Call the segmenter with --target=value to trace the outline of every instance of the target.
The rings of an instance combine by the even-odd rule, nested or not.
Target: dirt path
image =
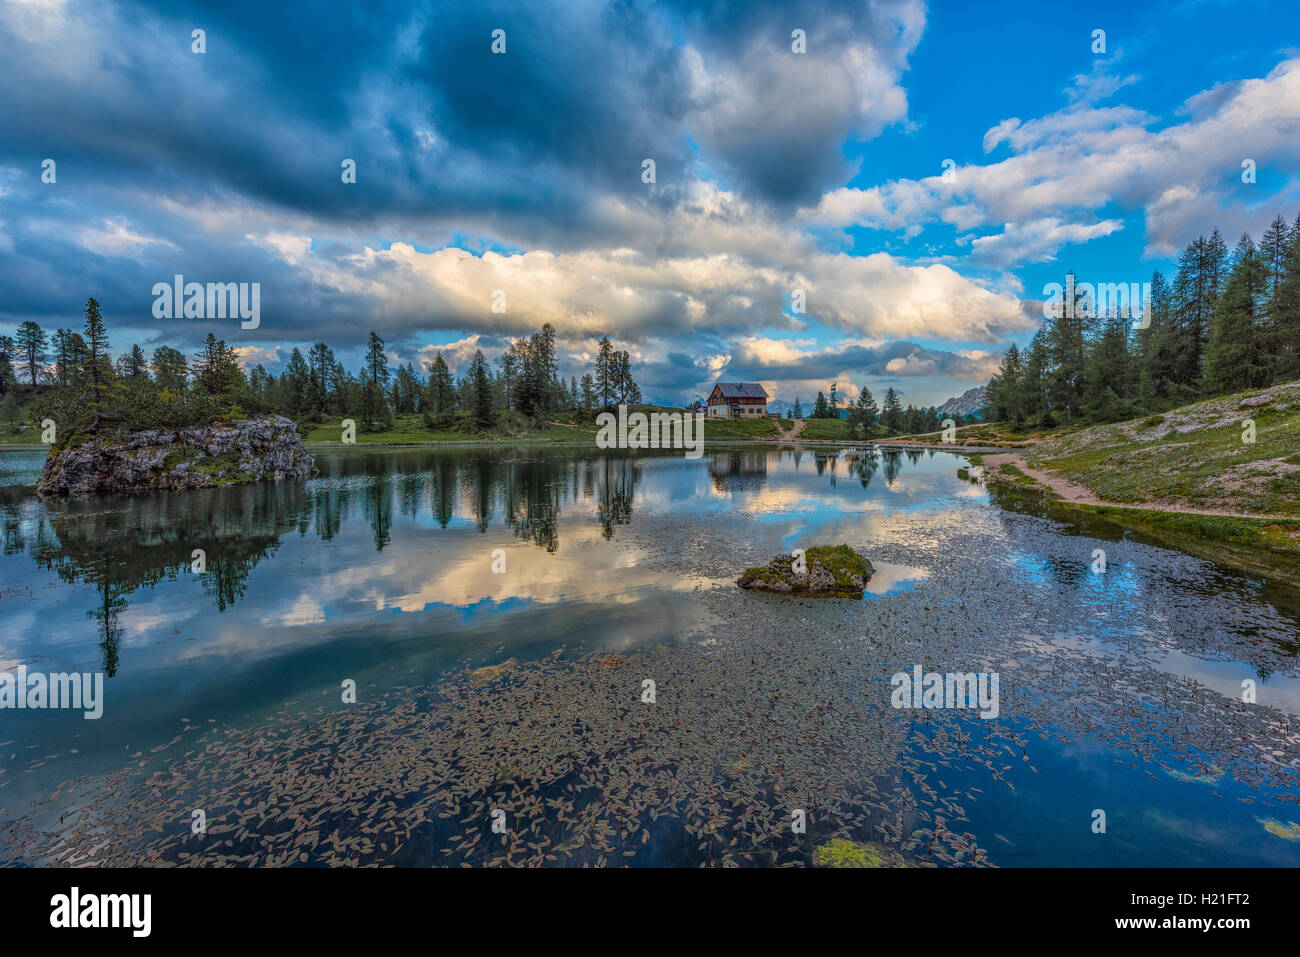
[[[775,420],[777,431],[776,441],[783,442],[795,441],[797,436],[804,430],[806,423],[803,419],[796,419],[792,420],[792,425],[789,431],[782,430],[779,419]]]
[[[1104,500],[1088,487],[1075,483],[1064,477],[1043,470],[1030,467],[1022,454],[1013,452],[984,455],[983,462],[987,474],[994,472],[1004,463],[1010,463],[1063,500],[1071,503],[1121,508],[1142,511],[1155,511],[1268,520],[1276,517],[1219,509],[1204,509],[1172,504],[1115,503]]]

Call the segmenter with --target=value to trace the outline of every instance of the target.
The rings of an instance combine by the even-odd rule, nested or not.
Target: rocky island
[[[76,496],[158,490],[185,490],[284,479],[302,479],[315,475],[315,463],[292,420],[280,415],[267,415],[191,428],[143,430],[109,436],[75,433],[51,449],[37,485],[38,494],[50,496]]]
[[[792,553],[774,557],[768,565],[748,568],[736,583],[742,588],[803,596],[861,598],[865,587],[875,571],[870,562],[847,545],[811,547],[798,559]]]

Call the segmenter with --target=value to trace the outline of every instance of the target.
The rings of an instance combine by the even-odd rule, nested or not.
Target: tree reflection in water
[[[499,449],[450,452],[364,452],[321,457],[322,477],[306,482],[283,482],[185,492],[152,493],[104,498],[42,501],[18,486],[0,490],[0,541],[6,554],[29,553],[38,566],[52,570],[65,582],[92,584],[99,598],[87,615],[97,621],[103,671],[110,677],[116,673],[122,632],[120,620],[130,594],[166,579],[195,575],[221,613],[243,596],[254,566],[275,552],[286,532],[328,541],[338,536],[345,520],[357,515],[369,525],[376,552],[390,545],[395,508],[410,518],[426,510],[444,530],[459,516],[485,533],[499,514],[515,536],[554,553],[559,548],[561,510],[578,501],[593,502],[604,539],[612,538],[616,526],[629,524],[642,466],[632,457]],[[191,570],[196,548],[204,551],[204,570]]]

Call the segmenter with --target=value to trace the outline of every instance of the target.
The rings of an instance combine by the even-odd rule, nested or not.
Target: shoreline
[[[706,438],[706,445],[729,446],[741,445],[764,446],[801,446],[806,445],[856,448],[871,445],[892,448],[929,450],[960,453],[982,454],[1006,452],[1006,448],[999,446],[972,446],[864,439],[832,439],[728,438],[710,439]],[[304,446],[313,451],[339,451],[372,448],[432,449],[489,446],[570,447],[595,447],[591,442],[575,440],[513,439],[469,439],[447,441],[377,442],[360,442],[346,445],[340,442],[306,442]],[[653,451],[638,449],[596,449],[601,452],[612,451]]]

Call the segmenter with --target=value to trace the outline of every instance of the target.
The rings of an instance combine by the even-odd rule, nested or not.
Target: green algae
[[[856,842],[840,838],[836,838],[814,849],[814,862],[816,866],[830,868],[879,868],[889,866],[888,859],[881,849],[872,844]]]

